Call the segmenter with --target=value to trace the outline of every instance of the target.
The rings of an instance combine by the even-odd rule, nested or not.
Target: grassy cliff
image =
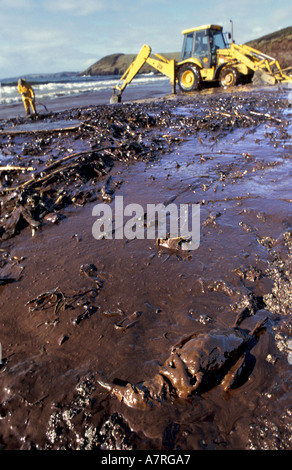
[[[135,58],[137,54],[126,54],[118,53],[116,54],[109,55],[101,59],[95,63],[83,72],[82,71],[82,75],[116,75],[121,76],[127,69],[131,63]],[[162,53],[163,56],[169,59],[174,59],[178,61],[180,57],[180,52],[176,53]],[[155,72],[155,69],[147,64],[145,64],[142,68],[140,72],[143,73]]]
[[[292,26],[288,27],[271,34],[266,35],[258,39],[249,42],[246,44],[272,57],[276,58],[279,62],[282,68],[291,67],[292,65]]]
[[[272,57],[277,58],[282,68],[291,67],[292,65],[292,56],[291,52],[292,48],[292,26],[248,42],[248,45]],[[136,56],[136,54],[129,54],[118,53],[106,56],[95,63],[80,74],[84,75],[115,75],[122,76]],[[180,57],[180,52],[176,52],[172,53],[160,53],[168,59],[174,59],[179,61]],[[141,69],[141,73],[156,72],[153,68],[146,63]]]

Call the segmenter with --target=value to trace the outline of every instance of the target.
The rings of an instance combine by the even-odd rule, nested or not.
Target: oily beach
[[[1,412],[0,445],[4,450],[291,450],[292,418],[290,404],[292,349],[291,294],[292,226],[291,203],[291,92],[288,87],[246,85],[232,89],[209,89],[184,95],[169,95],[159,87],[144,97],[137,88],[125,96],[122,104],[108,105],[108,97],[93,95],[57,100],[35,121],[26,119],[20,106],[1,110],[1,176],[0,275],[1,325],[0,408]],[[147,232],[147,204],[200,205],[200,243],[196,250],[183,250],[179,241],[166,236],[165,240],[126,238],[105,237],[98,239],[93,236],[94,206],[103,203],[113,210],[117,196],[123,196],[124,205],[139,204],[145,211],[143,226]],[[204,348],[208,354],[196,370],[194,357],[199,361]],[[224,344],[220,353],[213,342],[219,338]],[[261,331],[251,334],[257,324],[262,324]],[[234,339],[235,331],[241,341],[239,347]],[[233,325],[239,317],[238,329]]]

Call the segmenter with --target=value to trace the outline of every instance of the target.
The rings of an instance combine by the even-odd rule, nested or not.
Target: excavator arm
[[[174,60],[169,60],[158,54],[155,54],[158,59],[150,57],[151,52],[151,48],[147,45],[143,45],[139,53],[134,60],[130,65],[121,78],[119,83],[115,86],[113,90],[113,94],[110,100],[110,104],[121,102],[121,97],[123,92],[127,86],[139,72],[144,64],[147,63],[160,72],[169,77],[172,85],[172,90],[175,94],[175,73],[176,65]]]

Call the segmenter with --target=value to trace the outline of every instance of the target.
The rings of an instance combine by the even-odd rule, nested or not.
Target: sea
[[[53,99],[64,97],[74,97],[91,92],[112,92],[114,86],[118,84],[120,79],[119,76],[82,76],[77,73],[69,73],[65,74],[57,74],[38,76],[33,75],[29,76],[23,76],[30,84],[33,88],[35,92],[37,100],[45,103]],[[18,77],[0,79],[0,104],[4,106],[17,104],[22,102],[21,97],[17,91]],[[147,74],[140,74],[131,82],[131,88],[155,85],[159,84],[163,85],[169,81],[165,76],[154,74],[156,73],[149,73]]]

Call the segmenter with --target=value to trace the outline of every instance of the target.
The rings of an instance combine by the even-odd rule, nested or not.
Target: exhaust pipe
[[[234,41],[233,30],[233,22],[234,21],[230,20],[231,26],[231,43],[232,45]]]

